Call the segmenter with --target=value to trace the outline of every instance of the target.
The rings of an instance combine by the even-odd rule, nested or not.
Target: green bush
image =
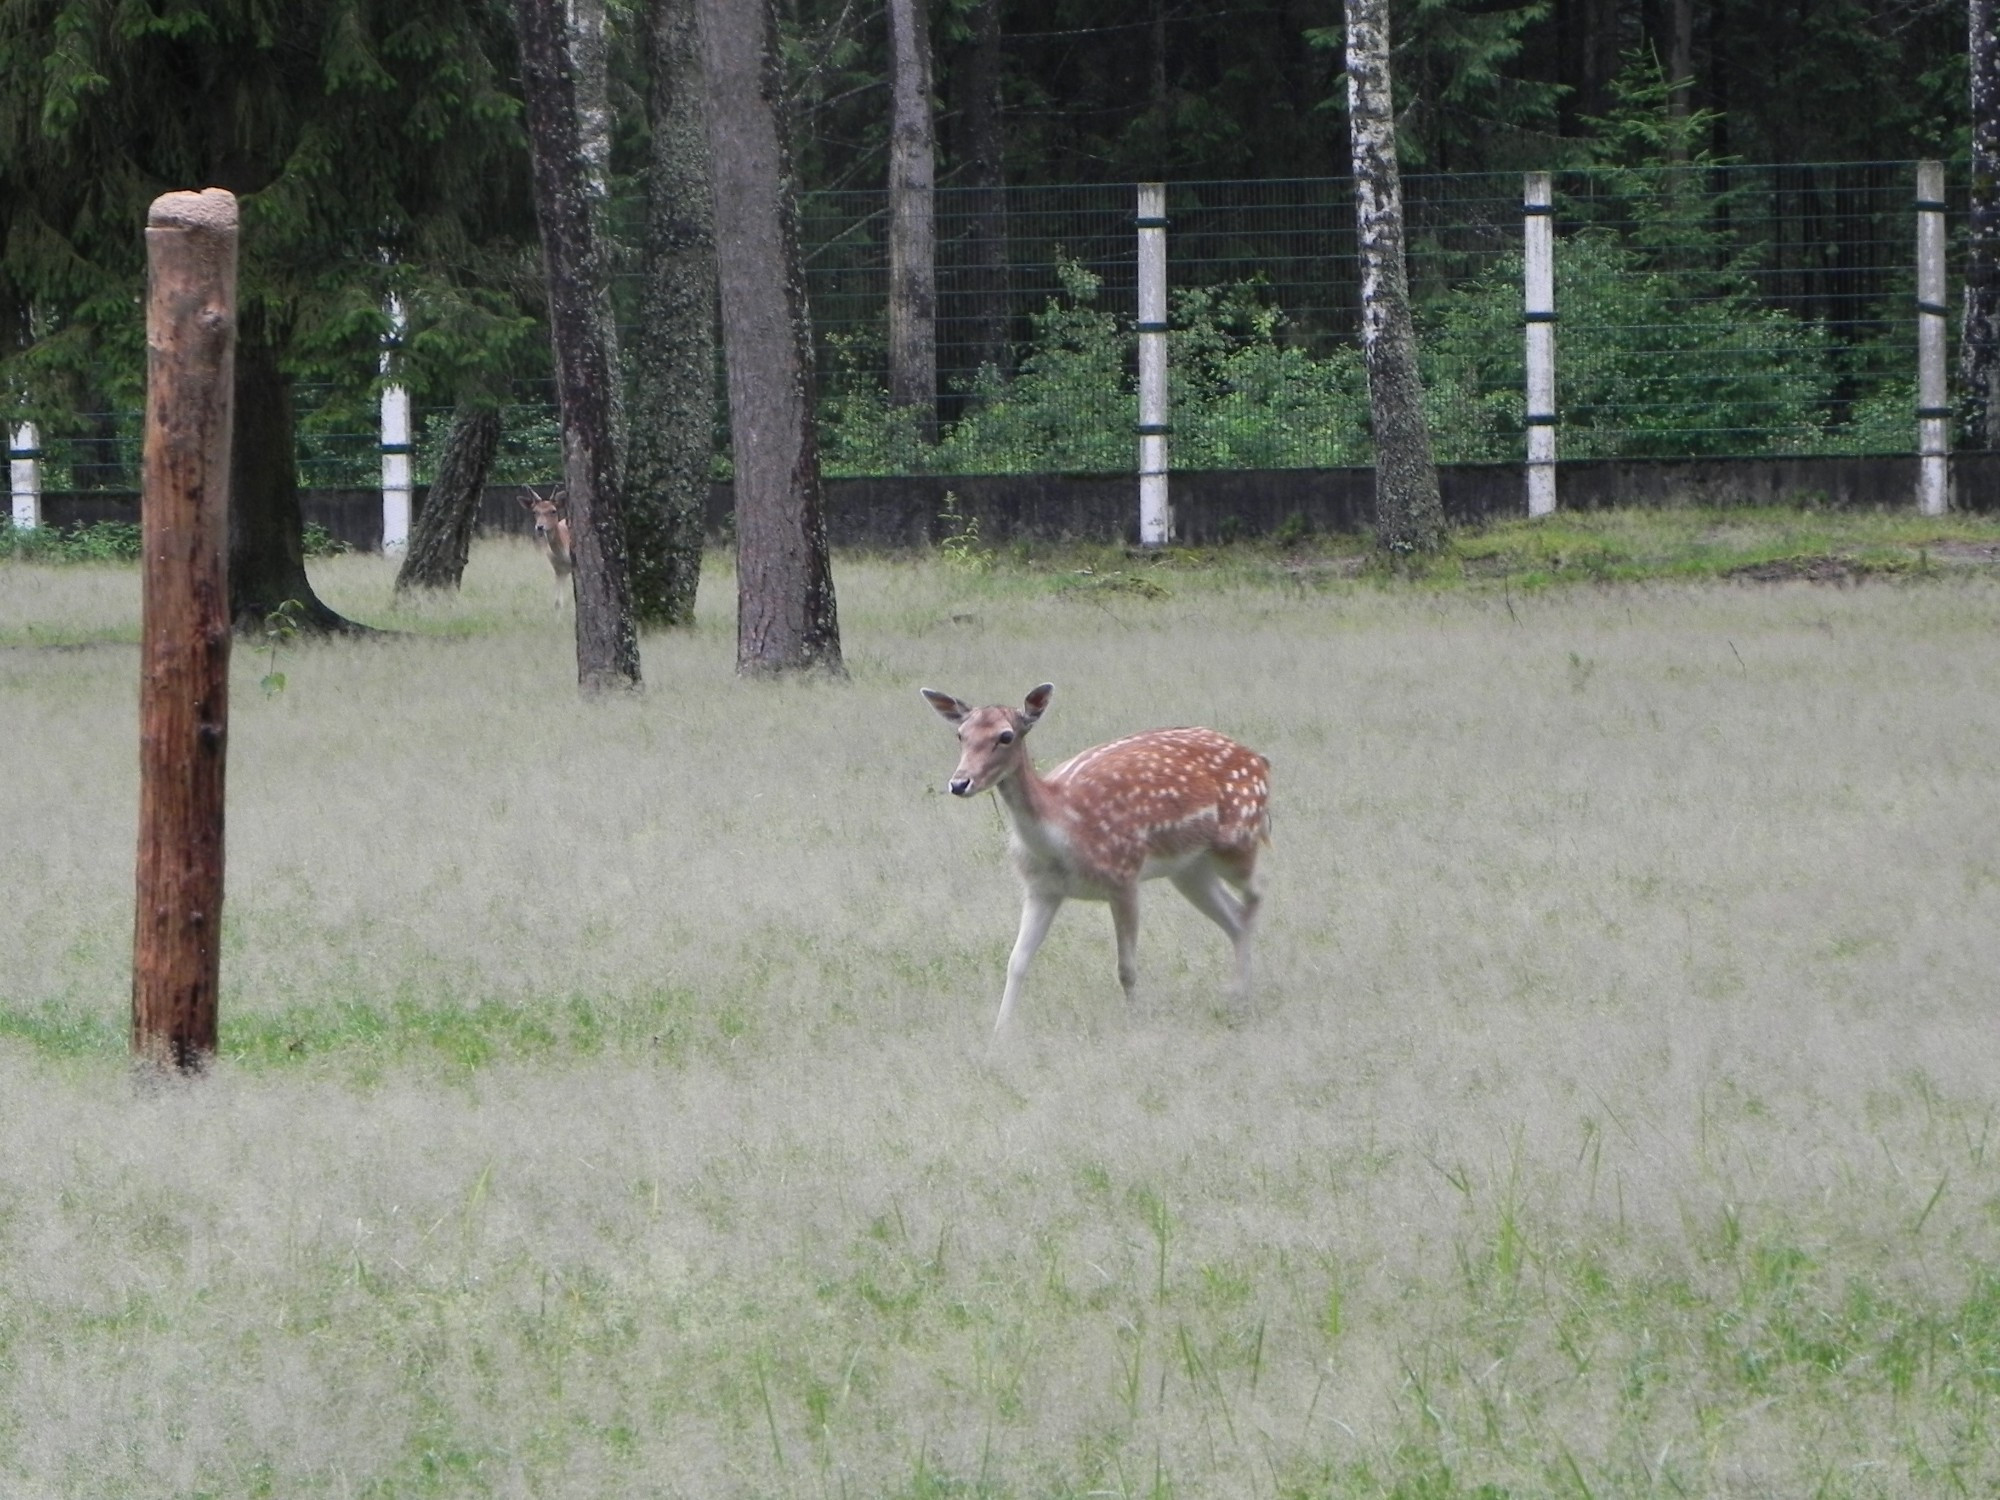
[[[1065,293],[1034,318],[1031,344],[1013,378],[988,369],[974,386],[967,412],[934,446],[923,443],[910,412],[894,408],[866,368],[869,352],[856,340],[835,341],[833,377],[821,406],[822,454],[830,474],[1076,472],[1123,472],[1135,462],[1137,405],[1131,328],[1095,304],[1101,280],[1074,261],[1058,265]],[[1284,341],[1285,314],[1264,301],[1260,285],[1245,283],[1175,293],[1169,360],[1174,466],[1181,468],[1302,467],[1368,461],[1366,378],[1358,351],[1347,346],[1320,357]]]
[[[137,523],[107,521],[72,527],[45,526],[28,528],[16,527],[10,520],[0,521],[0,554],[25,560],[55,563],[128,563],[138,561],[142,552],[141,528]]]
[[[1645,253],[1598,230],[1565,239],[1556,257],[1557,384],[1563,458],[1785,454],[1824,451],[1829,441],[1827,412],[1836,377],[1822,327],[1763,305],[1741,287],[1695,297],[1679,277],[1648,265]],[[1506,460],[1522,453],[1524,354],[1520,317],[1520,257],[1508,255],[1481,277],[1423,311],[1422,358],[1440,459],[1461,461]]]

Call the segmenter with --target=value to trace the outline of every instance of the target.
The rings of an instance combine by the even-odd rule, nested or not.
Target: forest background
[[[544,480],[555,467],[542,296],[510,9],[484,0],[320,0],[280,7],[216,0],[157,7],[3,0],[0,19],[0,312],[12,327],[0,379],[39,428],[54,487],[125,488],[134,469],[140,369],[138,224],[153,193],[199,182],[231,187],[246,203],[246,347],[297,400],[298,454],[305,483],[372,483],[376,392],[392,377],[430,414],[420,478],[435,464],[453,409],[500,404],[509,416],[494,479]],[[1406,173],[1471,175],[1573,169],[1669,175],[1614,179],[1626,244],[1599,255],[1594,279],[1646,292],[1627,322],[1678,321],[1674,299],[1706,299],[1717,330],[1740,325],[1756,291],[1742,276],[1747,217],[1728,193],[1728,163],[1898,162],[1940,156],[1962,184],[1971,160],[1964,3],[1751,3],[1747,0],[1410,0],[1395,7],[1399,148]],[[936,141],[941,237],[991,232],[980,198],[1048,184],[1271,182],[1345,176],[1347,148],[1340,6],[1329,0],[1222,6],[1166,0],[948,0],[926,6]],[[985,388],[963,376],[940,394],[946,417],[987,416],[926,453],[883,403],[878,332],[820,325],[824,441],[830,472],[1097,467],[1122,460],[1128,425],[1036,409],[1121,384],[1124,333],[1082,268],[1066,267],[1055,297],[1019,299],[991,339]],[[1303,444],[1273,414],[1288,402],[1359,412],[1354,363],[1272,298],[1241,279],[1190,288],[1176,307],[1177,365],[1221,389],[1290,383],[1242,421],[1204,428],[1199,389],[1176,394],[1188,436],[1175,462],[1365,462],[1363,424],[1321,420]],[[885,185],[890,147],[890,52],[885,5],[803,0],[780,7],[793,155],[812,255],[813,204]],[[1909,396],[1901,380],[1866,387],[1875,402],[1827,406],[1878,353],[1872,333],[1844,367],[1782,327],[1734,410],[1695,412],[1681,426],[1726,435],[1750,422],[1773,434],[1764,451],[1828,451],[1826,411],[1842,432],[1834,451],[1883,451],[1876,426],[1906,438]],[[1492,348],[1519,300],[1505,276],[1429,308],[1433,384],[1477,387],[1445,412],[1443,457],[1511,457],[1519,390],[1506,371],[1460,371],[1449,355]],[[646,35],[670,0],[610,4],[612,183],[631,278],[647,252],[643,206],[650,156]],[[1566,452],[1705,451],[1697,438],[1572,443]],[[1077,452],[1055,440],[1065,427],[1088,431]]]

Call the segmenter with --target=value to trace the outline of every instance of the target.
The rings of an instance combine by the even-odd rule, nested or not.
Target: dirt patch
[[[1942,561],[1982,564],[2000,564],[2000,542],[1981,542],[1947,539],[1928,544],[1926,550],[1930,556]]]
[[[1857,583],[1871,576],[1878,577],[1905,572],[1910,565],[1906,563],[1865,562],[1854,558],[1831,555],[1782,558],[1738,566],[1724,571],[1722,576],[1729,579],[1753,582],[1776,582],[1799,581],[1839,584]]]
[[[1365,556],[1356,554],[1343,556],[1320,558],[1288,557],[1279,564],[1288,579],[1303,584],[1310,584],[1330,580],[1359,578],[1370,560]]]

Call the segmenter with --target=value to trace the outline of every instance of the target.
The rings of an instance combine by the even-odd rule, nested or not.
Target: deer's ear
[[[1053,684],[1045,683],[1038,686],[1028,693],[1024,701],[1024,716],[1028,725],[1037,722],[1049,705],[1054,691]]]
[[[973,711],[969,706],[951,695],[927,688],[921,690],[924,697],[939,714],[954,725],[959,723]]]

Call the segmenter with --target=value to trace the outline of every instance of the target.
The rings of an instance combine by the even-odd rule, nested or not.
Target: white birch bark
[[[892,102],[889,178],[890,229],[889,364],[891,405],[914,410],[924,439],[935,441],[937,375],[934,198],[935,141],[932,108],[932,68],[926,0],[888,0]]]
[[[1422,393],[1404,253],[1403,212],[1392,103],[1388,0],[1346,0],[1349,112],[1361,266],[1362,342],[1368,377],[1376,458],[1377,546],[1394,555],[1433,552],[1444,544],[1445,526]]]
[[[1967,228],[1967,250],[1960,358],[1961,385],[1969,407],[1968,438],[1985,449],[2000,449],[2000,7],[1995,0],[1968,0],[1969,109],[1971,124],[1971,178]]]

